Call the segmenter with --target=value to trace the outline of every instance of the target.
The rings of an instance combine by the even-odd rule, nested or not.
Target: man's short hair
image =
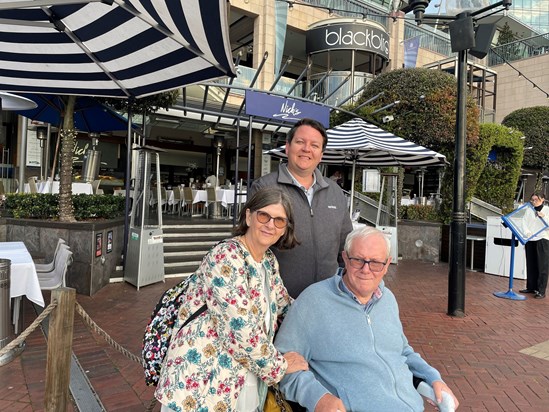
[[[322,135],[323,139],[322,151],[324,151],[326,147],[328,138],[327,133],[325,127],[321,123],[316,120],[309,118],[304,118],[295,123],[294,125],[287,134],[286,141],[290,144],[298,128],[302,126],[310,126],[316,130]]]
[[[365,226],[355,229],[348,234],[345,242],[344,249],[348,255],[352,245],[356,239],[361,238],[367,238],[371,236],[380,235],[384,239],[386,243],[387,253],[387,259],[390,255],[390,251],[391,247],[389,238],[386,234],[379,230],[373,227],[368,226]]]

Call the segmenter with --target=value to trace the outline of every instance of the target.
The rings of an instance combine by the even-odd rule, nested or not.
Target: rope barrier
[[[10,343],[0,350],[0,357],[4,355],[16,347],[21,345],[25,340],[39,325],[53,310],[57,305],[57,301],[53,300],[35,320],[29,326],[26,330],[21,333],[18,337],[10,342]]]
[[[106,332],[93,321],[80,304],[76,301],[76,311],[82,318],[85,324],[101,336],[114,348],[130,359],[142,365],[142,359],[131,352],[126,349],[119,344]],[[157,399],[154,396],[146,410],[146,412],[152,412],[157,403]]]
[[[77,313],[81,316],[85,323],[97,333],[105,339],[111,346],[130,359],[142,365],[142,361],[140,357],[137,356],[120,345],[92,320],[82,307],[77,301],[76,304],[76,309]]]

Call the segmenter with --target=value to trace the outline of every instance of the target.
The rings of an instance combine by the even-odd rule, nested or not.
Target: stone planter
[[[431,222],[403,220],[398,222],[398,248],[399,254],[403,259],[422,260],[438,263],[440,261],[441,245],[442,224]]]
[[[51,261],[58,238],[63,238],[69,245],[73,254],[73,262],[68,271],[66,279],[67,286],[76,289],[77,293],[91,296],[108,284],[111,274],[115,272],[116,266],[120,264],[123,251],[124,231],[124,218],[89,222],[63,223],[56,221],[6,218],[6,241],[23,241],[33,258]],[[107,241],[112,232],[112,242]],[[113,247],[107,252],[108,244]]]

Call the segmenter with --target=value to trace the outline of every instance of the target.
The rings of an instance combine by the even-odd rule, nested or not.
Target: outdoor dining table
[[[235,203],[235,198],[234,189],[216,189],[216,201],[219,201],[224,208],[229,207],[227,206]],[[208,201],[207,196],[207,190],[193,190],[193,203],[206,202]],[[246,203],[246,193],[244,192],[239,195],[240,203]]]
[[[14,303],[13,318],[16,333],[18,333],[18,323],[20,308],[20,304],[22,296],[26,296],[31,301],[44,308],[44,300],[40,286],[35,266],[31,256],[23,242],[0,242],[0,258],[8,259],[11,261],[10,272],[10,298],[15,299]]]
[[[47,181],[43,182],[37,182],[37,189],[39,193],[50,193],[55,194],[59,193],[59,182],[57,181],[52,182]],[[72,182],[72,194],[93,194],[93,189],[91,183],[79,182]],[[30,193],[30,188],[28,183],[24,183],[24,193]]]

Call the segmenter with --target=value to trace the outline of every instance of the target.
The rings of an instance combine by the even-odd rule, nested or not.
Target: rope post
[[[70,372],[72,348],[74,318],[76,295],[75,289],[63,287],[53,290],[51,296],[52,301],[57,300],[57,306],[50,316],[49,327],[47,353],[45,397],[44,404],[46,412],[54,412],[67,410],[69,395]]]

